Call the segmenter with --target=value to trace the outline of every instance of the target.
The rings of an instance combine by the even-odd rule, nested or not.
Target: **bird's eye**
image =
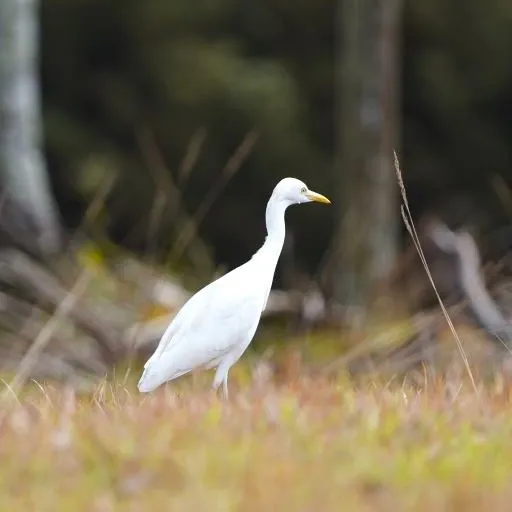
[[[301,193],[305,193],[307,190],[307,188],[306,187],[302,187],[301,189]]]

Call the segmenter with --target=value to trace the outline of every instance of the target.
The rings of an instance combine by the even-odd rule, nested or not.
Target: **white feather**
[[[306,194],[313,195],[301,181],[291,178],[285,178],[275,188],[267,206],[266,221],[268,234],[263,245],[249,261],[201,289],[187,301],[165,331],[156,350],[146,363],[137,387],[142,392],[152,391],[165,382],[186,374],[197,368],[218,368],[213,385],[216,390],[222,383],[226,395],[229,368],[241,357],[253,338],[269,295],[278,259],[284,243],[285,231],[284,215],[287,207],[292,204],[311,201]]]

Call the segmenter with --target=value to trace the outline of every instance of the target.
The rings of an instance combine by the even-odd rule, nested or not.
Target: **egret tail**
[[[161,383],[161,376],[150,372],[150,367],[146,367],[138,383],[138,390],[143,393],[151,392],[158,387]]]

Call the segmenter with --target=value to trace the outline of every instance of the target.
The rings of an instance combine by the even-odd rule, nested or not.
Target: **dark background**
[[[42,74],[46,155],[54,191],[67,225],[77,225],[95,187],[106,173],[117,172],[118,179],[108,202],[108,214],[104,226],[115,240],[140,249],[144,239],[144,227],[127,239],[135,223],[148,218],[157,188],[136,141],[141,131],[150,130],[170,172],[176,177],[190,140],[199,132],[205,141],[183,192],[186,208],[193,213],[207,192],[219,179],[226,162],[247,133],[255,129],[260,137],[240,170],[233,176],[200,225],[200,234],[211,247],[216,261],[234,267],[256,250],[264,235],[263,206],[276,180],[289,175],[304,179],[314,189],[331,195],[341,169],[335,167],[336,79],[337,2],[330,1],[165,1],[43,0],[42,5]],[[465,199],[451,216],[490,215],[497,225],[508,220],[492,184],[495,175],[508,182],[511,176],[512,50],[512,5],[506,0],[476,1],[408,0],[403,6],[400,34],[402,45],[398,88],[400,92],[401,161],[414,211],[419,214],[428,209],[450,209],[454,200]],[[290,213],[290,225],[296,236],[296,258],[311,271],[315,270],[328,243],[337,209],[301,209]],[[162,248],[169,244],[173,219],[164,213],[160,241]]]

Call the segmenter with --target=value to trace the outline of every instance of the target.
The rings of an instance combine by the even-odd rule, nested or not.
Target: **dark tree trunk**
[[[339,14],[339,75],[338,90],[339,106],[337,114],[339,130],[337,164],[339,180],[338,200],[339,220],[332,252],[324,273],[324,283],[333,298],[344,305],[357,308],[364,315],[370,306],[375,288],[389,273],[395,260],[399,214],[397,206],[397,188],[393,166],[393,149],[398,149],[399,84],[398,69],[401,0],[341,0]]]

